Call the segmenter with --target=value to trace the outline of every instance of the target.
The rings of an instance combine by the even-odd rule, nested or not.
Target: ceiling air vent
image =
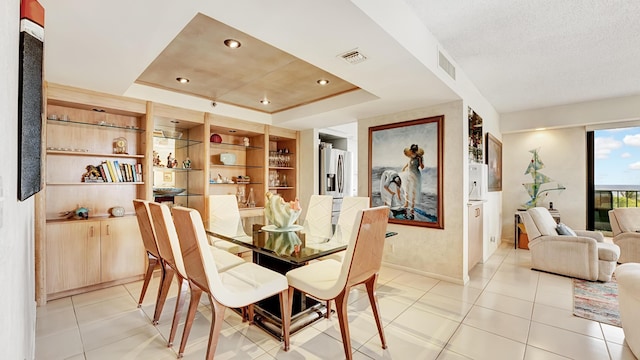
[[[451,78],[455,80],[456,78],[455,70],[455,66],[447,59],[443,53],[439,51],[439,62],[438,60],[439,65],[446,73],[450,75]]]
[[[368,59],[367,58],[367,57],[358,51],[356,50],[352,50],[340,55],[347,63],[354,64],[354,65],[362,62]]]

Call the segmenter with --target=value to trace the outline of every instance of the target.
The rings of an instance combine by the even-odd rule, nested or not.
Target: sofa
[[[620,315],[621,320],[626,342],[633,353],[636,357],[640,358],[640,267],[640,263],[627,263],[618,266],[615,271],[615,275],[618,285],[618,295]]]
[[[609,211],[609,218],[613,235],[613,243],[620,247],[620,256],[618,262],[623,263],[631,262],[640,263],[640,208],[617,208]]]
[[[605,242],[602,233],[594,231],[569,229],[565,224],[557,224],[547,209],[542,207],[534,207],[521,214],[529,240],[529,249],[531,253],[531,267],[534,269],[581,279],[606,282],[610,281],[620,254],[620,249],[617,245]]]

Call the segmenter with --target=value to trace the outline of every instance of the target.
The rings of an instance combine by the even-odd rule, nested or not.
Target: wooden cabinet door
[[[122,279],[143,274],[145,270],[145,259],[146,255],[137,222],[136,217],[132,216],[117,219],[101,220],[101,278],[102,282]]]
[[[71,222],[47,223],[46,254],[46,273],[47,293],[54,293],[100,283],[100,223],[96,221],[69,221]]]

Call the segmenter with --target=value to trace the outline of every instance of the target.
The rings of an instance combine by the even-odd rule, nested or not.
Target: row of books
[[[106,160],[98,167],[103,178],[104,182],[142,182],[142,164],[138,163],[134,165],[126,163],[120,163],[116,160]]]

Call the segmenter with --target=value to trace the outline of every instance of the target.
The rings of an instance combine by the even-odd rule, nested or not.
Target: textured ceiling
[[[613,97],[640,94],[640,7],[640,0],[600,1],[514,0],[506,2],[501,0],[463,1],[436,0],[406,0],[458,65],[499,112],[508,112]]]
[[[336,0],[314,1],[280,0],[275,3],[255,0],[233,2],[221,0],[145,0],[131,1],[40,0],[45,8],[45,67],[46,81],[182,106],[219,115],[300,129],[327,127],[382,115],[396,113],[475,96],[475,91],[466,89],[467,77],[499,113],[510,112],[592,100],[640,94],[640,0],[522,1],[474,0]],[[297,59],[344,81],[348,91],[293,107],[297,100],[282,105],[277,112],[244,105],[234,95],[236,89],[249,88],[245,100],[253,104],[264,92],[261,81],[240,78],[237,87],[207,86],[192,92],[204,97],[187,97],[172,90],[176,73],[171,72],[167,85],[160,78],[144,79],[198,13],[202,14]],[[458,77],[454,82],[437,66],[438,50],[444,51],[456,65]],[[347,64],[339,55],[356,48],[369,58],[359,65]],[[197,63],[192,50],[186,53],[176,71]],[[297,95],[300,91],[288,84],[287,96]],[[214,110],[210,99],[219,101]]]

